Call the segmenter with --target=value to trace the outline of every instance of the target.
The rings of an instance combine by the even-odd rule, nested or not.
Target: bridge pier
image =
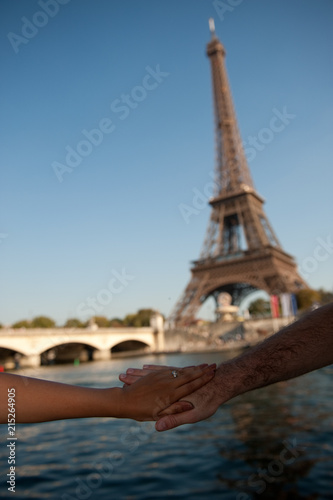
[[[154,348],[155,352],[164,351],[165,346],[164,339],[164,321],[163,316],[158,312],[156,312],[151,316],[150,321],[150,325],[153,329],[154,341]]]
[[[155,351],[159,352],[164,351],[165,346],[164,339],[164,331],[154,331],[154,341],[155,347],[154,345]]]
[[[33,367],[31,368],[39,367],[41,364],[41,356],[38,354],[33,354],[29,355],[25,355],[21,357],[19,363],[21,368],[28,368]]]
[[[93,353],[93,360],[110,360],[111,358],[111,350],[109,349],[106,349],[102,350],[95,350]]]

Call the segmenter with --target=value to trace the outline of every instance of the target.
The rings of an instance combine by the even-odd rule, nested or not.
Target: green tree
[[[302,311],[303,310],[309,309],[312,305],[316,303],[320,303],[321,299],[321,296],[319,292],[315,290],[306,288],[299,291],[296,295],[297,304],[298,308]]]
[[[93,316],[94,323],[100,328],[105,328],[109,326],[109,321],[106,317],[102,316],[95,316],[94,318]]]
[[[20,320],[12,325],[12,328],[16,329],[23,328],[31,328],[31,322],[27,320]]]
[[[115,328],[123,327],[124,325],[124,321],[122,319],[118,318],[112,318],[109,322],[109,326]]]
[[[75,318],[69,318],[64,325],[65,328],[83,328],[87,325],[85,323],[80,321],[79,319]]]
[[[128,314],[124,319],[124,326],[142,327],[149,326],[150,324],[150,319],[152,315],[155,311],[152,309],[140,309],[134,314]]]
[[[249,311],[251,315],[256,316],[268,316],[271,314],[270,303],[262,298],[259,298],[249,304]]]
[[[155,311],[152,309],[140,309],[137,313],[137,324],[138,322],[140,327],[150,326],[150,319],[152,315],[153,315]]]
[[[320,295],[320,303],[323,305],[333,301],[333,293],[329,291],[327,291],[322,288],[321,287],[318,291],[318,292]]]
[[[130,314],[126,315],[123,321],[124,326],[135,326],[136,314]]]
[[[44,316],[38,316],[33,319],[31,323],[31,328],[54,328],[56,325],[54,320],[48,317]]]

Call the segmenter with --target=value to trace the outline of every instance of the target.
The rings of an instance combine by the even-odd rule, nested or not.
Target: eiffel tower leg
[[[168,319],[169,319],[170,324],[184,325],[190,323],[194,320],[196,312],[197,312],[203,303],[206,297],[203,294],[204,289],[208,279],[208,276],[200,279],[193,275],[185,290]]]

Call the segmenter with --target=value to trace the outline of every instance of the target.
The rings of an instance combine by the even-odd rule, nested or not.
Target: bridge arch
[[[88,361],[92,361],[94,358],[94,352],[100,350],[90,344],[79,342],[65,342],[60,344],[56,344],[40,353],[41,361],[42,365],[58,364],[63,363],[73,362],[77,360],[81,362]]]
[[[23,352],[16,349],[4,347],[0,346],[0,365],[2,366],[9,365],[10,368],[19,367],[20,358],[21,360],[25,355]]]
[[[13,342],[1,339],[0,342],[0,359],[1,357],[1,351],[4,350],[11,351],[18,354],[26,356],[30,354],[29,349],[22,345],[18,348],[17,348],[13,346]]]
[[[267,288],[263,282],[259,279],[252,278],[254,279],[249,279],[245,282],[237,283],[230,282],[230,279],[223,282],[219,279],[219,283],[205,290],[202,296],[202,304],[210,297],[217,299],[218,295],[223,292],[229,293],[232,297],[232,303],[235,305],[239,305],[246,297],[254,292],[259,291],[263,291],[267,292]]]
[[[66,335],[52,335],[43,337],[41,342],[38,342],[37,346],[36,353],[41,354],[46,351],[50,349],[71,344],[79,344],[86,345],[94,349],[99,349],[103,348],[103,346],[98,338],[93,336],[81,335],[76,332],[72,334],[66,332]]]
[[[135,339],[130,339],[118,343],[111,347],[111,354],[116,353],[132,351],[141,351],[150,352],[151,350],[151,346],[145,342]]]

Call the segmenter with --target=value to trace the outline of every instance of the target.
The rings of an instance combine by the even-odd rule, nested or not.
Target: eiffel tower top
[[[213,90],[213,96],[215,123],[216,161],[216,185],[218,186],[215,196],[215,201],[230,195],[246,191],[254,191],[254,186],[245,155],[238,127],[225,65],[224,58],[226,53],[222,44],[216,35],[214,21],[211,17],[209,20],[209,26],[212,37],[207,46],[207,54],[211,61],[211,66]],[[254,194],[259,197],[257,193]]]
[[[215,28],[215,22],[213,18],[210,18],[209,21],[209,28],[212,35],[212,38],[215,38],[216,37]]]

